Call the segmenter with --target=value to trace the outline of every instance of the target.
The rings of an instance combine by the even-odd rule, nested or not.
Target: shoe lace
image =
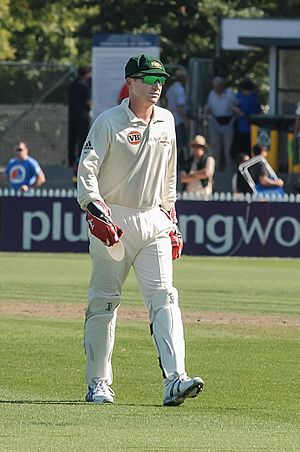
[[[182,374],[181,374],[178,379],[180,380],[178,381],[188,381],[190,380],[190,376],[189,378],[186,373]]]
[[[166,387],[170,385],[174,384],[174,382],[178,382],[190,380],[186,373],[182,373],[184,374],[181,374],[177,377],[172,380],[165,380],[164,385]]]
[[[108,386],[105,380],[98,380],[93,388],[93,392],[96,392],[100,389],[102,392],[107,394],[108,393],[113,396],[115,395],[114,391]]]

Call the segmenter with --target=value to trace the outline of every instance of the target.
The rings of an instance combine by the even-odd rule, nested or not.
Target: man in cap
[[[163,405],[180,405],[187,397],[196,397],[203,387],[203,381],[200,377],[189,378],[185,371],[185,347],[182,321],[177,290],[173,287],[172,272],[172,259],[179,259],[182,249],[182,239],[176,223],[175,203],[176,199],[176,145],[174,119],[169,111],[156,105],[160,97],[163,86],[169,76],[160,60],[150,55],[141,54],[130,58],[125,67],[125,77],[129,90],[129,98],[124,99],[121,104],[100,114],[92,126],[82,151],[78,169],[78,201],[82,209],[87,211],[92,269],[85,323],[86,379],[88,387],[86,401],[94,403],[114,403],[114,393],[110,386],[113,380],[111,360],[114,344],[116,320],[121,297],[122,288],[132,265],[149,315],[150,327],[163,375]],[[107,249],[120,242],[121,237],[125,251],[124,256],[118,256],[118,261],[113,260]]]
[[[181,181],[184,185],[184,191],[190,194],[195,194],[200,196],[201,198],[206,199],[213,193],[213,179],[215,167],[215,159],[207,154],[207,146],[205,137],[201,135],[196,135],[190,144],[190,147],[192,154],[188,160],[184,163],[184,172],[181,173]]]

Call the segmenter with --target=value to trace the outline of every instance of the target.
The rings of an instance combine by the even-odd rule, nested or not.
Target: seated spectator
[[[248,183],[243,176],[239,170],[239,165],[243,162],[248,161],[250,158],[248,154],[244,153],[239,153],[236,158],[236,163],[237,167],[236,171],[233,176],[232,181],[232,189],[233,193],[240,194],[252,193],[252,190]]]
[[[207,150],[206,141],[204,137],[200,135],[196,135],[189,145],[192,152],[191,156],[187,161],[183,163],[184,170],[181,174],[180,179],[181,183],[185,184],[184,189],[185,192],[199,195],[205,199],[206,199],[213,193],[213,179],[215,168],[215,162],[214,158],[208,155]]]
[[[46,180],[44,173],[41,168],[39,164],[36,160],[29,156],[28,146],[24,141],[20,141],[15,148],[15,157],[11,158],[8,163],[5,170],[6,174],[9,184],[10,188],[26,193],[30,188],[34,188],[42,186]]]
[[[277,178],[271,175],[268,169],[264,160],[263,160],[254,164],[249,171],[251,175],[256,186],[257,192],[264,192],[272,190],[275,193],[284,194],[283,189],[284,182],[281,178]],[[254,156],[260,156],[264,159],[266,159],[269,148],[268,146],[264,146],[260,144],[256,144],[253,148],[253,152]]]

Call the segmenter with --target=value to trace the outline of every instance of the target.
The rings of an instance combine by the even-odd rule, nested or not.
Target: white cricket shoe
[[[100,380],[93,386],[88,386],[88,390],[86,396],[86,400],[87,402],[91,402],[97,404],[113,403],[115,394],[114,392],[107,384],[104,380]]]
[[[164,396],[163,405],[168,406],[177,406],[183,403],[186,398],[193,398],[197,396],[203,389],[204,385],[204,381],[199,377],[190,378],[185,375],[183,375],[175,379],[164,385]]]

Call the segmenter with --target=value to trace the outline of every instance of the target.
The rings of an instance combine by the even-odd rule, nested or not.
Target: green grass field
[[[90,268],[89,255],[82,254],[0,253],[0,451],[71,451],[128,450],[147,451],[166,450],[245,451],[249,450],[288,451],[300,449],[299,421],[299,326],[300,260],[183,257],[174,264],[174,280],[180,294],[182,310],[196,320],[185,323],[187,367],[189,375],[201,375],[207,383],[203,392],[196,400],[188,400],[181,407],[162,407],[162,393],[161,378],[154,349],[146,321],[119,319],[113,359],[116,402],[113,406],[95,406],[84,402],[85,390],[84,373],[85,359],[82,345],[83,319],[68,317],[63,310],[60,318],[24,312],[24,306],[54,306],[85,307]],[[143,305],[133,274],[130,274],[124,289],[122,308],[141,309]],[[210,313],[210,322],[200,321],[201,313]],[[235,321],[230,322],[219,319],[229,314]],[[6,306],[16,306],[16,313],[6,310]],[[18,304],[23,306],[23,312],[18,312]]]

